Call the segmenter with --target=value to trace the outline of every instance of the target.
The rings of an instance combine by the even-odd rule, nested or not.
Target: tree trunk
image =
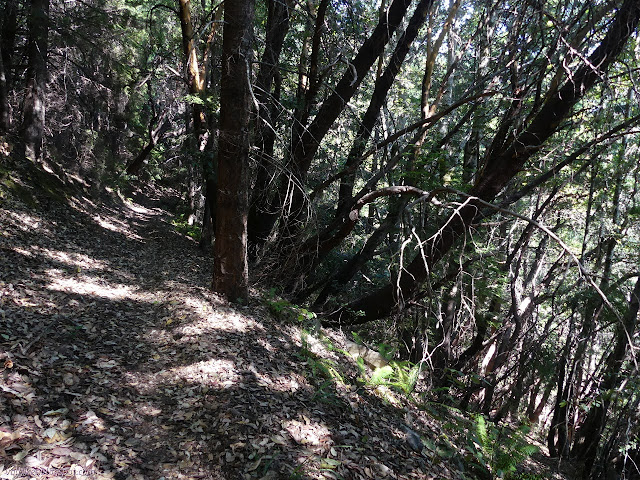
[[[352,196],[355,177],[355,171],[360,161],[386,98],[391,87],[420,28],[424,23],[427,14],[434,0],[420,0],[405,31],[399,40],[384,73],[377,79],[368,108],[365,113],[353,144],[346,161],[345,167],[350,170],[349,174],[344,176],[340,184],[337,211],[336,216],[340,216],[345,211]]]
[[[8,93],[13,89],[12,81],[13,75],[13,51],[15,46],[15,42],[17,27],[17,0],[7,0],[2,11],[3,17],[1,21],[0,36],[0,133],[7,132],[11,127],[11,117]]]
[[[614,395],[612,391],[618,387],[620,383],[622,366],[628,350],[629,344],[634,336],[638,323],[638,315],[640,308],[640,277],[638,277],[630,298],[627,312],[624,318],[617,326],[614,348],[606,359],[605,368],[603,375],[603,380],[598,389],[600,396],[599,401],[594,404],[587,414],[584,422],[577,431],[572,452],[579,459],[583,460],[585,464],[583,472],[583,478],[587,478],[596,459],[598,445],[601,437],[611,399]]]
[[[208,130],[209,134],[204,148],[205,154],[203,158],[203,170],[205,186],[205,198],[204,211],[201,232],[200,248],[205,252],[211,252],[214,244],[216,199],[217,191],[217,168],[218,118],[215,114],[209,114],[208,119]],[[220,95],[220,68],[210,68],[208,72],[209,78],[208,82],[209,86],[208,95],[215,97]],[[215,66],[222,57],[222,51],[221,42],[213,44],[213,36],[215,32],[211,31],[209,45],[209,54],[205,56],[205,64],[209,55],[215,58],[211,64]],[[216,21],[222,22],[223,5],[220,5],[215,17]]]
[[[412,0],[394,0],[385,14],[381,18],[375,29],[362,45],[354,58],[349,62],[350,68],[347,69],[329,97],[323,102],[312,122],[301,134],[292,139],[292,151],[291,178],[282,179],[279,190],[272,205],[265,209],[259,225],[251,226],[252,232],[251,237],[255,239],[258,246],[264,242],[280,214],[284,199],[289,196],[287,192],[291,187],[291,181],[303,181],[321,142],[333,124],[356,92],[377,58],[382,54],[391,37],[400,24]],[[298,187],[294,185],[291,200],[290,217],[296,220],[303,209],[304,195]]]
[[[504,187],[524,166],[526,161],[542,148],[547,139],[557,130],[560,124],[570,113],[573,107],[598,81],[621,52],[628,39],[635,30],[640,18],[640,1],[626,0],[618,12],[602,42],[563,86],[551,94],[527,127],[508,145],[488,158],[482,173],[470,194],[486,201],[492,201]],[[403,305],[416,294],[435,264],[452,248],[456,241],[482,214],[482,205],[470,199],[456,212],[455,216],[425,248],[425,256],[418,255],[404,271],[399,280],[351,303],[331,314],[328,319],[330,323],[360,324],[388,316],[396,308]]]
[[[566,398],[565,388],[567,388],[565,384],[566,368],[566,353],[563,352],[558,368],[557,377],[557,389],[556,398],[554,406],[553,415],[547,437],[547,442],[548,452],[550,457],[555,457],[563,455],[566,444],[566,429],[565,425],[566,409],[566,405],[563,409],[563,403]]]
[[[8,88],[7,84],[6,77],[3,60],[0,54],[0,135],[1,135],[9,131],[10,125],[10,110],[8,98]]]
[[[187,67],[187,80],[189,87],[189,93],[193,95],[200,95],[204,92],[205,76],[198,61],[197,51],[195,45],[193,28],[191,19],[190,0],[179,0],[179,11],[180,15],[183,50],[186,59]],[[201,137],[206,129],[206,119],[203,105],[197,103],[193,103],[192,108],[194,132],[198,143],[198,149],[200,150],[203,140]]]
[[[254,128],[255,132],[255,145],[258,149],[258,154],[256,176],[248,219],[250,244],[262,244],[265,239],[258,240],[252,236],[254,232],[262,231],[260,225],[263,219],[264,212],[261,210],[269,199],[267,186],[273,173],[273,157],[276,134],[275,120],[280,107],[278,106],[280,93],[279,70],[280,57],[284,42],[290,26],[290,11],[295,7],[290,0],[269,0],[266,33],[265,48],[256,77],[256,96],[259,106]],[[250,257],[255,257],[257,253],[257,248],[251,248]],[[272,94],[272,87],[275,82],[275,88]]]
[[[22,134],[25,146],[25,156],[32,161],[41,160],[44,137],[47,73],[47,59],[49,16],[49,0],[32,0],[29,21],[28,63],[26,89],[23,110]]]
[[[535,401],[537,400],[537,396],[533,395],[531,399],[531,411],[527,413],[528,420],[532,424],[536,424],[538,421],[550,397],[551,393],[553,389],[553,382],[549,382],[544,391],[542,397],[539,402],[535,406]]]
[[[201,238],[199,246],[203,251],[209,253],[214,243],[214,230],[216,221],[215,217],[216,205],[217,182],[214,174],[205,175],[205,196],[204,215],[202,225]]]
[[[201,191],[202,185],[211,174],[210,169],[208,170],[202,155],[207,143],[207,122],[205,105],[199,102],[192,102],[190,106],[193,129],[193,136],[188,139],[189,150],[195,154],[196,160],[191,162],[189,168],[196,172],[199,166],[198,174],[202,173],[202,178],[198,178],[197,183],[189,186],[190,202],[190,223],[196,221],[201,203],[201,193],[197,194],[198,198],[192,197]],[[205,61],[199,62],[195,39],[195,35],[191,15],[191,0],[178,0],[181,28],[182,45],[186,66],[186,78],[190,95],[202,98],[205,94],[206,76]],[[207,45],[207,52],[202,56],[205,57],[216,31],[217,24],[214,20]],[[187,132],[190,122],[187,120]],[[203,224],[203,230],[209,227]]]
[[[145,161],[149,156],[155,146],[155,142],[150,141],[126,167],[126,175],[137,175]]]
[[[328,297],[338,292],[367,262],[373,258],[378,247],[393,228],[398,224],[407,201],[402,198],[401,205],[396,209],[390,211],[385,219],[377,229],[370,236],[362,249],[355,254],[343,265],[336,271],[323,281],[324,287],[317,297],[314,302],[314,307],[318,307],[325,303]]]
[[[150,155],[157,143],[170,127],[170,123],[166,118],[168,112],[164,112],[159,119],[155,117],[152,119],[148,127],[148,143],[126,167],[126,174],[131,175],[135,175],[138,173],[145,161]],[[158,122],[157,128],[153,128],[153,123],[157,120]]]
[[[223,53],[220,102],[220,128],[218,162],[218,186],[216,208],[216,236],[214,250],[214,266],[213,289],[233,301],[246,300],[248,296],[247,235],[249,146],[249,125],[251,98],[251,77],[254,0],[236,0],[225,5],[223,43]]]

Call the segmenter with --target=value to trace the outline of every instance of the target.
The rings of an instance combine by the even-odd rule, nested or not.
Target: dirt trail
[[[192,240],[175,232],[168,212],[162,209],[165,199],[150,190],[127,201],[94,202],[82,196],[63,205],[44,198],[31,207],[5,196],[0,205],[0,478],[175,479],[434,479],[481,478],[462,465],[475,447],[466,426],[450,430],[452,415],[435,411],[427,413],[386,387],[371,387],[355,381],[359,371],[345,351],[344,335],[336,331],[309,336],[297,320],[273,318],[281,307],[253,292],[251,303],[244,307],[231,306],[210,292],[211,262]],[[462,437],[463,448],[452,439],[455,433]]]
[[[141,197],[136,202],[96,204],[84,198],[66,206],[52,203],[41,211],[13,201],[0,205],[0,353],[1,369],[0,450],[5,475],[62,478],[71,471],[93,478],[428,478],[432,467],[409,447],[402,429],[402,410],[384,404],[367,393],[320,379],[313,372],[311,347],[302,356],[301,329],[294,324],[273,320],[257,298],[244,309],[228,306],[209,291],[211,267],[193,240],[175,233],[159,199]],[[317,345],[318,353],[345,362],[344,358]]]

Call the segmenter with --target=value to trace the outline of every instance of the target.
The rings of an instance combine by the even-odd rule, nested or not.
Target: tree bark
[[[598,445],[601,438],[612,396],[612,390],[619,386],[621,377],[622,366],[628,350],[629,344],[634,336],[638,325],[638,314],[640,310],[640,277],[638,277],[631,293],[627,312],[622,321],[617,325],[614,349],[610,353],[605,362],[604,379],[599,386],[598,391],[600,395],[599,401],[594,404],[587,414],[584,422],[577,431],[572,452],[579,459],[584,461],[583,478],[587,478],[596,459]]]
[[[290,0],[269,0],[266,33],[265,48],[256,77],[256,96],[259,106],[255,126],[255,144],[258,150],[256,178],[252,196],[248,222],[255,227],[249,233],[249,243],[254,244],[257,239],[252,237],[253,232],[257,232],[263,229],[259,227],[263,218],[263,203],[269,200],[267,188],[272,173],[273,155],[276,136],[275,129],[275,119],[278,111],[279,93],[279,67],[280,57],[286,36],[290,26],[290,11],[295,7]],[[275,82],[275,92],[271,91]],[[252,249],[251,254],[257,253]]]
[[[126,166],[126,174],[131,175],[135,175],[139,172],[145,161],[149,156],[158,142],[166,132],[170,125],[166,117],[166,112],[161,115],[159,119],[155,118],[152,119],[148,127],[148,136],[149,134],[148,142],[133,160]],[[158,121],[156,128],[153,128],[153,122]]]
[[[23,110],[22,134],[24,142],[24,156],[32,161],[40,160],[42,156],[45,123],[47,71],[47,59],[49,16],[49,0],[32,0],[29,19],[28,63],[26,89]]]
[[[5,133],[9,131],[10,125],[10,110],[8,98],[8,88],[7,84],[6,77],[3,60],[0,54],[0,135]]]
[[[249,147],[249,125],[251,98],[251,78],[254,0],[236,0],[225,5],[223,43],[223,53],[220,102],[220,128],[218,162],[218,186],[216,208],[216,236],[214,248],[214,267],[213,286],[214,290],[232,301],[246,300],[248,295],[247,232]]]
[[[527,413],[528,420],[532,424],[537,424],[541,414],[549,399],[553,388],[553,382],[549,382],[546,387],[543,393],[542,397],[536,405],[535,402],[537,400],[537,396],[532,396],[531,401],[531,411]]]
[[[381,110],[390,89],[403,63],[410,48],[426,18],[427,13],[435,0],[420,0],[407,27],[399,40],[384,72],[376,81],[373,93],[367,110],[364,115],[360,126],[345,164],[345,168],[350,169],[350,173],[344,176],[340,184],[337,211],[336,216],[340,216],[344,211],[352,197],[355,178],[355,171],[363,154]]]
[[[221,12],[224,4],[218,6],[212,24],[200,61],[198,57],[198,51],[196,47],[195,35],[191,13],[191,0],[178,0],[179,8],[178,12],[180,18],[183,52],[186,63],[186,78],[190,94],[201,99],[206,95],[207,60],[211,52],[211,47],[216,34]],[[210,232],[213,228],[211,210],[211,206],[214,202],[211,195],[214,191],[210,186],[216,184],[214,169],[203,153],[208,145],[212,144],[208,127],[206,107],[201,101],[191,102],[191,116],[193,127],[193,134],[192,141],[196,141],[193,150],[199,155],[199,159],[196,163],[200,163],[203,179],[199,183],[205,183],[204,213],[202,227],[202,232]],[[199,204],[194,199],[190,199],[194,207]],[[196,208],[192,208],[191,215],[195,218]]]
[[[11,127],[11,119],[8,93],[12,90],[13,67],[12,63],[17,27],[17,0],[7,0],[2,13],[3,17],[1,22],[0,47],[0,133],[7,132]]]
[[[570,113],[573,107],[600,79],[621,52],[630,36],[636,29],[640,15],[640,1],[626,0],[617,13],[604,39],[588,58],[587,62],[577,69],[568,81],[551,95],[523,132],[501,151],[488,158],[476,184],[470,194],[488,202],[492,201],[504,187],[523,167],[526,161],[541,149],[546,140],[557,130],[560,124]],[[415,295],[433,267],[453,246],[458,238],[472,225],[482,212],[481,205],[472,200],[465,203],[451,220],[427,246],[424,257],[419,255],[405,268],[399,280],[349,304],[331,314],[328,319],[329,323],[361,324],[390,315],[394,309],[402,306]]]
[[[566,444],[566,405],[563,405],[567,398],[566,389],[569,387],[565,384],[566,378],[566,365],[567,361],[566,354],[566,346],[561,356],[556,376],[557,390],[552,419],[549,430],[547,434],[547,444],[548,452],[550,457],[565,456]],[[569,338],[566,343],[570,344]]]
[[[191,19],[190,0],[179,0],[179,9],[183,49],[187,65],[187,79],[189,87],[189,92],[193,95],[200,95],[204,92],[205,76],[198,61],[197,51],[195,46],[193,26]],[[196,103],[192,103],[192,109],[194,130],[198,143],[198,149],[201,149],[203,139],[201,137],[206,129],[206,119],[203,105]]]
[[[403,199],[400,206],[396,209],[388,213],[387,216],[380,226],[369,237],[363,248],[355,254],[340,268],[324,281],[324,287],[317,297],[314,302],[314,307],[318,307],[325,303],[328,297],[338,292],[375,254],[377,247],[381,244],[392,229],[398,224],[407,201]]]

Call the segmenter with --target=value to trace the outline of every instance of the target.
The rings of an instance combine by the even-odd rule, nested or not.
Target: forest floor
[[[164,197],[151,188],[122,201],[115,196],[99,200],[76,194],[63,203],[34,193],[27,201],[0,190],[0,478],[181,479],[427,479],[490,478],[468,467],[483,451],[471,424],[455,412],[433,405],[431,410],[390,388],[355,382],[360,372],[355,361],[344,352],[345,337],[340,331],[309,332],[294,316],[273,315],[289,307],[254,290],[248,306],[229,305],[211,292],[211,259],[189,238],[176,232]],[[531,467],[537,478],[564,478],[549,472],[554,468],[537,462]]]

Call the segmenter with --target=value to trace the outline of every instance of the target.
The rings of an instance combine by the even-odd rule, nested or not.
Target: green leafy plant
[[[421,364],[412,364],[407,361],[390,361],[388,365],[377,368],[372,372],[371,376],[367,378],[365,365],[363,358],[358,358],[356,362],[359,368],[361,376],[364,380],[365,384],[372,386],[384,385],[395,389],[406,395],[410,395],[414,391],[421,369]]]
[[[185,214],[179,214],[170,222],[175,226],[176,231],[184,235],[186,235],[197,241],[199,241],[201,237],[201,227],[195,224],[190,225],[188,221],[188,216]]]
[[[343,403],[336,393],[334,381],[328,379],[322,382],[314,393],[311,398],[312,401],[326,404],[331,405],[342,405]]]
[[[543,480],[549,477],[539,475],[539,474],[527,472],[521,472],[519,473],[507,474],[506,479],[509,480]]]
[[[270,312],[278,319],[286,321],[296,321],[302,323],[315,320],[317,318],[317,314],[303,307],[293,304],[287,300],[277,296],[275,289],[271,288],[265,297],[263,297],[263,300]]]
[[[516,467],[529,457],[538,451],[538,447],[530,444],[526,441],[526,435],[530,432],[530,427],[524,425],[514,430],[506,426],[497,426],[489,422],[481,415],[475,415],[474,420],[473,445],[471,445],[472,461],[473,466],[480,467],[490,474],[490,478],[509,478],[516,473]]]
[[[312,396],[313,401],[334,405],[340,405],[343,403],[336,393],[336,384],[345,384],[345,379],[337,363],[329,359],[320,357],[315,354],[309,349],[308,336],[303,331],[302,340],[302,347],[298,354],[298,356],[307,368],[313,380],[313,383],[317,385],[317,389]]]
[[[300,352],[299,356],[303,359],[314,377],[320,377],[334,382],[345,383],[344,378],[335,362],[331,360],[319,357],[310,351],[303,339],[303,347]]]

